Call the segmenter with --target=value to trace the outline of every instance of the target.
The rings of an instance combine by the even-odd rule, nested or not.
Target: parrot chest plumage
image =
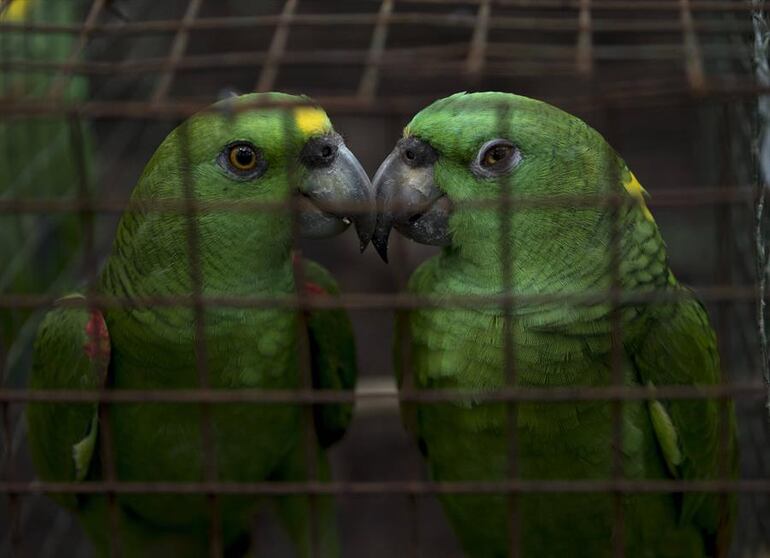
[[[117,389],[194,389],[201,386],[201,377],[206,376],[211,389],[294,389],[299,383],[296,349],[297,322],[291,311],[279,309],[244,309],[210,308],[203,313],[206,341],[196,346],[196,327],[194,313],[190,308],[107,310],[106,319],[112,340],[111,384]],[[118,477],[127,481],[166,481],[195,482],[206,478],[206,462],[203,458],[203,416],[199,404],[143,403],[116,405],[112,412]],[[301,412],[296,406],[222,403],[210,405],[211,449],[215,457],[217,479],[223,481],[259,481],[267,479],[293,447],[301,430]],[[207,520],[204,498],[184,497],[188,502],[179,506],[180,496],[123,497],[122,502],[143,517],[159,524],[188,525]],[[224,499],[223,516],[241,514],[253,499]]]
[[[613,465],[612,408],[610,402],[521,402],[516,406],[517,476],[528,479],[610,479]],[[502,311],[441,308],[413,311],[411,322],[414,381],[418,389],[450,388],[490,390],[505,386]],[[413,428],[425,452],[433,478],[446,481],[501,480],[508,476],[508,414],[501,403],[465,402],[422,405],[413,414]],[[570,335],[568,329],[560,333],[529,325],[543,322],[536,314],[514,313],[511,344],[517,385],[542,386],[608,385],[611,381],[611,347],[609,334]],[[523,555],[574,555],[575,549],[583,549],[587,556],[609,555],[614,512],[612,494],[535,494],[519,496]],[[689,549],[698,547],[697,533],[669,533],[677,521],[677,507],[671,495],[624,496],[623,503],[626,520],[637,527],[628,536],[632,556],[659,556],[661,545],[672,548],[673,555],[694,556]],[[503,496],[446,496],[441,499],[469,556],[507,556],[507,503]],[[666,478],[666,468],[659,454],[645,402],[626,402],[622,412],[623,435],[622,458],[626,478]],[[631,385],[637,382],[630,359],[623,354],[624,383]],[[608,326],[574,322],[575,331],[603,331]],[[434,295],[447,285],[439,280],[434,283]]]

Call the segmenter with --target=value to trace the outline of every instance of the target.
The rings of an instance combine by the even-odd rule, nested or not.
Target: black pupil
[[[496,163],[502,160],[507,156],[508,150],[507,146],[499,146],[492,148],[489,153],[488,158],[492,163]]]
[[[414,160],[415,158],[415,153],[411,150],[406,150],[405,155],[408,160]]]
[[[254,159],[254,153],[249,147],[241,146],[243,147],[238,147],[235,155],[235,159],[239,165],[246,167],[251,165]]]

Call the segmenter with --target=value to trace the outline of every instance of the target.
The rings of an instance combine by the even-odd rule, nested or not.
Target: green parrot
[[[13,199],[55,198],[74,199],[89,186],[91,171],[91,140],[89,130],[84,124],[65,115],[46,117],[4,119],[0,123],[0,198]],[[0,214],[0,292],[19,294],[40,294],[54,286],[69,283],[77,273],[83,234],[80,215],[73,212],[49,214]],[[36,33],[31,31],[1,31],[0,36],[0,97],[34,102],[45,98],[57,87],[64,102],[78,102],[87,98],[89,84],[83,76],[72,76],[60,82],[57,70],[49,68],[30,70],[3,66],[3,61],[62,64],[67,60],[78,38],[73,34]],[[57,0],[11,0],[0,13],[0,23],[44,22],[50,24],[73,24],[81,14],[76,3]],[[31,313],[27,309],[0,310],[0,360],[4,352],[8,353],[8,367],[16,373],[22,355],[28,352],[38,320],[29,320]]]
[[[235,211],[216,207],[190,214],[151,207],[127,210],[119,223],[113,249],[93,289],[95,294],[120,297],[188,297],[194,292],[188,234],[194,228],[203,297],[279,297],[294,294],[293,224],[289,208],[278,204],[296,199],[300,210],[296,225],[301,235],[319,238],[340,233],[353,221],[363,249],[371,238],[377,214],[372,184],[323,111],[304,98],[274,93],[247,95],[221,101],[211,109],[195,115],[167,136],[147,165],[132,193],[132,202],[183,201],[188,187],[197,202],[272,202],[274,207]],[[196,359],[204,358],[211,388],[297,389],[302,383],[299,349],[301,325],[306,323],[314,388],[353,390],[356,378],[355,348],[350,322],[344,310],[297,312],[289,308],[205,305],[201,319],[205,328],[204,351],[196,352],[196,311],[190,306],[85,307],[82,294],[72,294],[46,315],[37,335],[30,389],[188,389],[200,386]],[[315,459],[321,481],[330,478],[325,450],[342,436],[351,418],[351,404],[327,404],[313,408],[316,456],[308,455],[303,406],[292,404],[223,403],[210,405],[211,438],[218,480],[232,482],[307,480],[309,459]],[[206,479],[201,405],[178,403],[120,403],[109,406],[115,475],[120,482],[197,482]],[[108,466],[98,448],[105,431],[96,404],[35,403],[28,406],[29,447],[39,478],[50,481],[89,481],[107,478]],[[208,556],[208,506],[204,495],[118,494],[118,536],[124,556]],[[275,511],[303,557],[311,552],[311,509],[315,509],[322,557],[339,555],[332,499],[319,497],[313,505],[306,496],[274,497]],[[55,499],[76,512],[100,555],[109,554],[111,527],[105,495],[57,495]],[[219,499],[225,555],[240,555],[259,498],[230,494]],[[306,296],[334,296],[339,293],[333,277],[319,265],[306,260],[303,275]]]
[[[463,389],[489,393],[506,385],[505,345],[510,343],[515,386],[606,386],[612,384],[613,358],[617,359],[625,386],[713,385],[719,382],[720,368],[716,340],[703,305],[674,278],[668,266],[665,246],[637,179],[600,134],[575,117],[545,103],[505,92],[450,95],[417,113],[373,180],[380,208],[372,242],[386,261],[388,236],[392,228],[421,243],[442,246],[440,254],[421,265],[409,279],[409,292],[434,299],[436,307],[413,310],[397,332],[396,363],[404,361],[398,379],[403,382],[407,365],[415,389]],[[513,502],[518,535],[511,536],[507,496],[499,494],[445,494],[439,498],[467,556],[487,558],[509,556],[509,539],[516,539],[520,556],[611,556],[615,511],[622,512],[625,557],[686,557],[725,556],[735,507],[732,498],[712,493],[625,493],[614,503],[613,493],[528,493],[519,494]],[[526,401],[512,407],[471,397],[459,401],[402,405],[402,417],[419,445],[434,481],[502,481],[509,477],[509,432],[515,428],[517,477],[532,480],[608,480],[613,473],[613,403],[606,401]],[[736,476],[737,466],[734,413],[731,405],[724,408],[724,451],[720,451],[720,407],[715,400],[635,400],[622,403],[620,465],[624,478],[704,480]],[[508,327],[500,301],[460,307],[450,297],[502,295],[505,267],[513,300]],[[623,301],[614,313],[609,294],[615,276],[624,294],[668,294],[667,301]],[[626,198],[613,225],[613,208],[597,199],[612,194]],[[617,266],[612,266],[613,226],[617,228]],[[499,201],[504,190],[510,193],[510,210]],[[620,335],[613,351],[613,323],[616,318]],[[570,198],[564,203],[544,203],[560,196]],[[523,205],[526,200],[541,199],[541,204]],[[508,251],[501,241],[507,230]]]

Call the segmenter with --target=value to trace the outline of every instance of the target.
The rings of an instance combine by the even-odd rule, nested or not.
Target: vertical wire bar
[[[14,459],[15,455],[13,440],[13,428],[11,422],[11,407],[9,403],[5,402],[0,405],[0,417],[2,421],[3,453],[0,462],[0,471],[4,480],[11,482],[15,480],[16,475]],[[22,515],[20,494],[6,493],[8,514],[10,519],[9,535],[11,554],[16,557],[22,556],[22,541],[21,537]],[[7,364],[9,351],[3,339],[5,335],[4,328],[0,327],[0,386],[5,387],[8,380]],[[0,36],[0,96],[4,96],[9,93],[5,86],[5,77],[9,74],[5,54],[10,52],[6,50],[6,42],[5,37]],[[0,18],[10,5],[10,1],[0,2]]]
[[[491,0],[480,0],[479,6],[474,26],[474,30],[466,63],[466,72],[472,76],[476,77],[480,77],[483,71],[486,59],[487,43],[490,16],[491,12]]]
[[[515,388],[517,381],[517,368],[515,362],[513,320],[514,311],[513,298],[513,261],[515,256],[511,240],[511,225],[514,209],[510,192],[511,178],[507,175],[498,180],[500,191],[499,208],[500,230],[501,270],[502,288],[504,299],[502,306],[503,318],[502,342],[503,346],[503,373],[504,385],[508,388]],[[513,483],[519,476],[518,427],[518,405],[512,401],[506,401],[506,421],[508,473],[508,480]],[[514,558],[519,556],[521,538],[519,508],[519,494],[512,491],[508,493],[507,503],[509,546],[509,557]],[[498,137],[507,137],[509,133],[508,126],[510,115],[508,106],[502,103],[497,111]]]
[[[366,65],[357,90],[357,97],[369,100],[374,98],[377,88],[379,80],[380,65],[387,40],[389,18],[393,11],[394,5],[394,0],[383,0],[381,3],[367,56]]]
[[[94,213],[91,207],[91,191],[85,155],[85,140],[82,133],[82,122],[80,116],[76,113],[70,115],[69,122],[70,139],[78,177],[78,196],[83,206],[79,214],[83,238],[83,251],[82,274],[86,279],[86,302],[89,312],[98,312],[98,308],[90,303],[89,298],[93,296],[96,280],[96,259],[94,249]],[[102,440],[102,456],[108,481],[112,482],[117,480],[110,408],[110,403],[100,403],[96,405]],[[117,557],[122,555],[121,543],[119,533],[119,511],[117,505],[117,496],[113,493],[108,493],[109,546],[110,555]],[[105,373],[99,382],[99,389],[103,391],[107,390],[107,378]],[[102,372],[94,361],[92,365],[92,373],[102,376]],[[96,327],[93,329],[91,343],[98,343]]]
[[[181,21],[172,43],[170,51],[165,64],[163,72],[158,82],[151,98],[152,104],[159,104],[168,96],[175,74],[178,65],[185,53],[189,40],[189,28],[194,22],[198,14],[203,3],[203,0],[189,0],[187,6],[185,13]]]
[[[192,287],[193,313],[195,333],[195,356],[199,387],[204,391],[210,390],[211,386],[209,369],[205,321],[205,303],[203,299],[203,279],[200,248],[200,239],[197,218],[199,211],[194,186],[194,180],[190,167],[190,155],[189,132],[187,123],[183,123],[179,128],[180,146],[180,165],[182,173],[185,214],[187,222],[187,236],[188,254]],[[213,430],[211,404],[205,402],[200,404],[201,420],[201,429],[204,475],[206,481],[212,483],[218,480],[217,448]],[[220,500],[219,494],[211,493],[206,495],[210,519],[209,536],[209,553],[212,558],[221,557],[223,552]]]
[[[732,261],[732,248],[736,243],[731,225],[731,207],[726,204],[717,204],[714,211],[717,227],[717,259],[716,279],[719,285],[732,286],[734,279],[731,266]],[[729,443],[730,430],[729,413],[730,407],[728,398],[724,396],[719,398],[718,405],[717,425],[718,441],[717,472],[719,480],[728,480],[729,470]],[[730,106],[724,102],[720,119],[720,136],[721,140],[719,189],[729,188],[728,182],[736,178],[732,165],[730,133],[729,134]],[[733,345],[729,316],[731,305],[729,301],[720,301],[717,305],[718,309],[717,320],[717,346],[720,355],[729,355]],[[722,387],[728,382],[730,359],[719,359],[719,383]],[[729,505],[729,496],[727,492],[719,492],[719,514],[720,522]],[[717,558],[725,558],[727,551],[727,544],[718,544],[727,541],[719,541],[717,545]]]
[[[82,120],[79,114],[74,113],[69,116],[70,143],[73,151],[73,156],[78,176],[78,194],[82,207],[79,215],[83,236],[83,263],[82,274],[86,279],[87,286],[85,291],[86,305],[89,312],[100,312],[99,308],[89,301],[95,294],[97,264],[94,247],[95,231],[94,212],[92,208],[91,189],[85,154],[85,141],[82,128]],[[117,480],[111,414],[111,407],[109,403],[100,401],[97,405],[97,411],[100,434],[100,455],[108,482],[112,483]],[[109,551],[111,556],[119,558],[122,554],[117,496],[114,492],[108,492],[106,496],[108,503]],[[106,393],[108,386],[107,372],[98,369],[98,363],[92,362],[92,373],[99,375],[99,389],[102,394]],[[91,343],[98,344],[98,330],[93,328]]]
[[[4,452],[2,467],[6,473],[3,476],[7,482],[11,482],[15,480],[14,454],[12,448],[12,438],[11,411],[9,403],[3,403],[0,407],[0,411],[2,415],[2,425]],[[12,555],[18,557],[22,556],[21,517],[22,517],[21,508],[22,503],[19,494],[7,493],[8,505],[7,504],[10,521],[9,529],[10,535],[10,546]],[[4,367],[5,360],[4,355],[0,354],[0,373],[0,377],[5,378]]]
[[[94,0],[83,24],[77,41],[73,47],[67,59],[62,65],[58,73],[51,83],[48,91],[48,95],[49,100],[56,100],[61,96],[68,84],[72,76],[75,67],[82,56],[99,17],[103,10],[108,0]]]
[[[412,350],[411,317],[409,310],[398,310],[395,317],[397,326],[396,330],[399,334],[398,339],[395,340],[399,347],[400,364],[398,363],[402,375],[400,393],[407,398],[412,397],[416,391],[413,363]],[[419,501],[417,495],[407,495],[407,516],[410,527],[410,555],[414,558],[419,558],[421,554],[420,533],[421,523],[419,517]],[[410,424],[415,424],[419,403],[410,398],[399,405],[406,405],[406,410],[402,412],[405,417],[404,421]],[[400,293],[406,286],[404,281],[398,281]],[[418,470],[415,475],[419,480],[422,476],[422,471]]]
[[[591,74],[593,68],[592,37],[592,29],[591,0],[579,0],[578,29],[578,33],[576,49],[576,69],[579,74],[587,75]]]
[[[409,554],[414,558],[421,558],[422,554],[421,547],[421,541],[420,534],[421,530],[420,511],[420,506],[417,494],[409,494],[408,497],[409,523],[410,527],[409,532],[410,543]]]
[[[297,321],[297,345],[299,360],[300,388],[304,393],[313,389],[311,356],[308,325],[308,313],[311,309],[305,287],[306,277],[301,247],[297,244],[300,237],[299,220],[301,207],[299,197],[295,195],[289,199],[289,208],[291,212],[292,242],[292,269],[294,277],[296,295],[298,300]],[[307,481],[311,482],[319,480],[319,460],[315,430],[315,421],[313,405],[302,404],[303,422],[303,436]],[[318,516],[318,497],[309,491],[306,496],[308,501],[309,513],[310,557],[320,558],[320,536]],[[284,108],[282,120],[287,153],[292,136],[293,124],[291,109]],[[298,183],[291,175],[289,179],[291,184]]]
[[[611,342],[610,353],[610,379],[612,387],[620,387],[624,385],[623,366],[623,338],[621,304],[622,288],[620,274],[621,252],[621,236],[622,232],[620,220],[621,212],[626,206],[615,188],[622,183],[619,173],[615,171],[610,181],[611,189],[608,193],[610,202],[608,206],[610,213],[610,247],[609,270],[611,279],[609,297],[611,306],[610,313]],[[614,481],[623,481],[625,477],[623,458],[623,401],[616,399],[611,402],[612,443],[611,448],[611,476]],[[612,534],[612,558],[623,558],[625,554],[625,511],[624,507],[625,493],[615,489],[612,500],[613,517]]]
[[[685,67],[688,81],[691,88],[694,92],[699,93],[704,91],[706,84],[701,51],[694,24],[690,0],[679,0],[680,12],[680,20],[683,31],[683,50],[685,58]]]
[[[256,92],[266,92],[272,89],[276,80],[279,67],[279,60],[285,51],[288,40],[290,25],[297,8],[298,0],[287,0],[281,14],[267,54],[267,57],[261,72],[255,88]]]
[[[394,347],[398,347],[399,362],[394,364],[401,372],[401,384],[399,388],[399,394],[408,398],[416,394],[416,388],[412,352],[411,310],[402,309],[395,311],[395,319],[398,338],[394,339]],[[418,558],[422,555],[420,535],[421,531],[420,498],[419,494],[407,495],[407,512],[406,519],[408,523],[410,540],[409,555],[413,558]],[[388,271],[396,292],[401,293],[406,292],[408,284],[408,266],[398,266],[388,265]],[[414,424],[419,403],[411,399],[399,399],[400,412],[405,423]],[[395,261],[408,262],[408,252],[404,237],[397,235],[391,239]],[[392,120],[387,127],[389,138],[400,134],[400,129]],[[423,482],[424,469],[419,462],[413,476],[419,483]]]

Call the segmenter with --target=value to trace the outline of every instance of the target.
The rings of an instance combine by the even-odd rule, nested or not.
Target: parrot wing
[[[706,310],[693,296],[674,304],[661,304],[650,306],[648,327],[640,338],[627,340],[626,345],[642,385],[662,386],[671,385],[712,385],[720,382],[720,365],[715,335],[709,323]],[[648,409],[661,454],[672,477],[687,480],[705,480],[723,477],[732,478],[737,474],[737,453],[734,412],[731,404],[722,411],[718,401],[705,399],[681,400],[649,401]],[[703,532],[707,547],[718,548],[722,540],[729,540],[732,502],[717,494],[688,492],[681,495],[680,522],[694,524]],[[722,435],[726,444],[722,452]]]
[[[355,343],[351,323],[345,310],[340,309],[311,310],[308,314],[308,332],[310,348],[314,389],[331,390],[351,390],[355,388],[357,372]],[[314,405],[314,414],[316,434],[322,447],[329,447],[343,436],[352,418],[353,405],[349,403]],[[307,294],[311,296],[337,296],[339,292],[336,282],[329,272],[315,262],[305,260],[304,265],[306,283],[304,287]]]
[[[29,386],[33,390],[97,390],[105,385],[110,358],[110,339],[102,313],[95,309],[59,305],[47,314],[39,328],[35,344],[33,368]],[[81,481],[85,479],[92,467],[98,431],[98,403],[48,402],[30,403],[27,409],[30,451],[38,474],[43,480],[56,482]],[[55,498],[68,507],[77,506],[75,495],[59,495]],[[60,300],[84,299],[83,295],[71,295]]]

